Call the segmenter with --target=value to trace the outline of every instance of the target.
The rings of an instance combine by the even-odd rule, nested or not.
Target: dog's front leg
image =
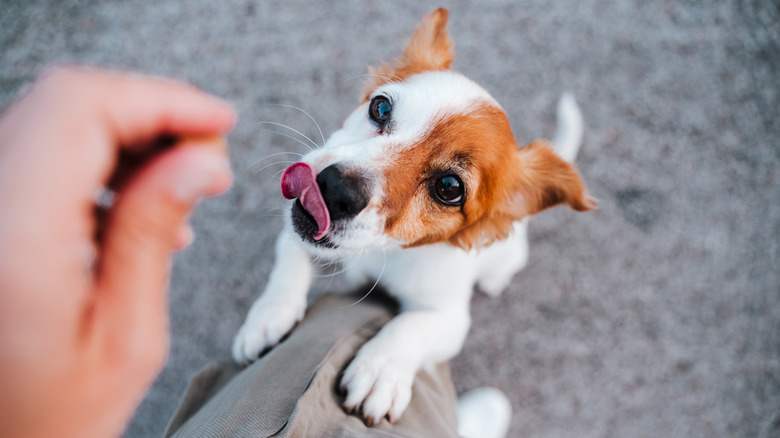
[[[410,402],[413,381],[418,370],[423,366],[432,365],[449,359],[460,351],[470,325],[470,317],[466,305],[461,308],[452,308],[437,310],[406,311],[394,318],[372,339],[363,346],[345,371],[341,383],[341,389],[347,393],[344,407],[350,412],[360,410],[368,426],[373,425],[385,417],[392,422],[399,418]]]
[[[263,351],[275,345],[303,318],[307,303],[306,298],[311,282],[313,266],[309,257],[291,230],[285,228],[276,240],[276,256],[275,263],[263,294],[254,302],[245,321],[234,340],[232,351],[234,359],[238,362],[245,364],[256,360]]]

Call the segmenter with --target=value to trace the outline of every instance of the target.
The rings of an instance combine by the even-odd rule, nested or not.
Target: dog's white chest
[[[443,301],[468,299],[475,285],[490,295],[498,295],[507,286],[513,275],[525,265],[528,255],[528,248],[526,234],[527,220],[515,223],[514,231],[509,237],[479,250],[466,251],[444,243],[405,249],[396,248],[391,250],[366,252],[356,260],[346,261],[346,275],[352,284],[376,280],[390,294],[400,301],[404,309],[419,309],[440,307]]]

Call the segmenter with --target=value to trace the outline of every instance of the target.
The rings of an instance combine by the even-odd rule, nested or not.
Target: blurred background
[[[171,289],[172,345],[169,362],[131,422],[125,437],[161,436],[192,374],[211,361],[228,358],[231,342],[250,305],[263,288],[273,261],[273,242],[281,226],[278,216],[285,204],[278,191],[278,172],[297,157],[279,152],[306,152],[305,139],[291,130],[264,122],[282,123],[321,143],[319,130],[305,114],[283,105],[298,106],[313,115],[327,137],[357,104],[365,67],[396,56],[423,15],[438,6],[448,7],[457,56],[453,67],[483,85],[506,109],[520,145],[553,133],[555,100],[567,89],[576,95],[585,117],[585,139],[577,163],[600,208],[584,215],[562,208],[544,212],[531,222],[531,260],[498,300],[476,295],[473,301],[473,327],[462,354],[451,362],[458,391],[484,385],[498,386],[510,396],[514,409],[512,437],[780,437],[780,173],[780,7],[776,1],[480,1],[419,2],[198,0],[88,1],[1,0],[0,5],[0,107],[5,108],[49,65],[75,63],[133,70],[183,79],[233,102],[241,120],[229,139],[237,184],[226,196],[203,203],[193,219],[197,239],[192,247],[176,256]]]

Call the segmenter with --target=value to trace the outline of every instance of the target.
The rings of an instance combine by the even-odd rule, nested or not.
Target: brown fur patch
[[[495,196],[481,198],[476,201],[482,204],[483,215],[456,232],[449,240],[451,244],[466,249],[485,246],[495,241],[507,237],[513,228],[513,223],[517,221],[546,209],[563,203],[578,211],[589,211],[597,206],[587,192],[579,174],[573,166],[562,159],[550,148],[546,141],[538,140],[514,153],[514,159],[510,158],[492,171],[503,175],[499,178],[493,177],[491,183],[502,185],[489,191]]]
[[[579,174],[575,169],[573,165],[563,160],[551,149],[545,140],[537,140],[519,151],[523,168],[522,177],[522,194],[524,202],[524,215],[531,215],[562,203],[579,212],[589,211],[596,208],[596,203],[587,192]]]
[[[387,235],[403,242],[409,247],[445,241],[464,249],[485,246],[508,235],[514,222],[563,202],[578,211],[586,211],[595,207],[595,203],[590,199],[576,170],[571,165],[560,158],[542,140],[517,150],[509,123],[503,111],[490,105],[484,105],[467,114],[452,116],[439,120],[432,131],[417,144],[389,157],[384,172],[388,183],[382,210],[388,214],[385,227]],[[466,202],[460,207],[446,206],[434,200],[431,195],[431,187],[436,178],[450,173],[458,173],[466,187]]]
[[[486,103],[467,114],[442,117],[427,136],[415,145],[404,147],[403,151],[388,157],[384,170],[387,183],[386,194],[381,210],[387,213],[385,230],[388,235],[411,246],[445,241],[465,249],[487,245],[508,235],[516,221],[563,202],[578,211],[585,211],[595,207],[574,167],[560,158],[541,140],[518,151],[506,114],[500,109]],[[446,29],[448,14],[447,9],[438,9],[425,17],[410,39],[401,57],[393,62],[370,70],[374,75],[367,84],[366,101],[374,89],[389,82],[402,81],[413,75],[427,71],[448,70],[454,58],[453,44]],[[457,173],[466,186],[466,202],[460,207],[443,205],[432,198],[432,185],[436,179],[449,173]]]
[[[390,165],[384,170],[388,186],[383,211],[387,212],[386,232],[393,237],[414,246],[448,240],[459,231],[474,224],[489,213],[491,205],[508,196],[507,187],[512,185],[511,175],[501,169],[513,161],[518,161],[511,129],[503,111],[490,105],[482,105],[469,113],[446,117],[437,121],[429,134],[417,144],[389,158]],[[431,187],[437,176],[443,176],[449,173],[457,173],[464,182],[466,201],[461,208],[443,205],[431,198]]]
[[[446,29],[448,18],[448,9],[439,8],[426,16],[414,32],[401,57],[388,64],[383,62],[380,67],[369,68],[369,72],[372,76],[366,84],[362,101],[366,101],[373,90],[382,85],[391,82],[401,81],[415,74],[427,71],[448,70],[454,58],[453,44]]]

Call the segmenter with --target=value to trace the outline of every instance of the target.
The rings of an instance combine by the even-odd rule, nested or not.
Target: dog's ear
[[[485,246],[497,240],[503,239],[512,231],[514,222],[556,205],[565,204],[577,211],[584,212],[596,208],[596,204],[586,189],[578,172],[572,165],[559,157],[545,141],[536,141],[517,151],[511,159],[504,160],[500,168],[488,169],[490,181],[483,189],[479,202],[481,212],[479,219],[460,230],[449,239],[450,244],[466,249]]]
[[[556,154],[546,141],[538,140],[523,148],[518,151],[520,162],[521,170],[518,174],[518,186],[519,190],[513,197],[508,207],[521,217],[529,216],[556,205],[564,204],[577,211],[584,212],[596,208],[596,203],[588,192],[579,174],[575,168]]]
[[[394,64],[393,74],[402,78],[419,72],[433,70],[444,70],[449,69],[454,59],[453,43],[446,29],[448,18],[448,9],[439,8],[426,16],[414,32],[401,57]]]
[[[448,9],[439,8],[426,16],[414,32],[401,57],[388,64],[384,63],[379,67],[369,69],[371,76],[366,86],[365,100],[375,88],[389,82],[400,81],[412,75],[426,71],[445,70],[449,69],[454,59],[453,44],[446,29],[448,18]]]

